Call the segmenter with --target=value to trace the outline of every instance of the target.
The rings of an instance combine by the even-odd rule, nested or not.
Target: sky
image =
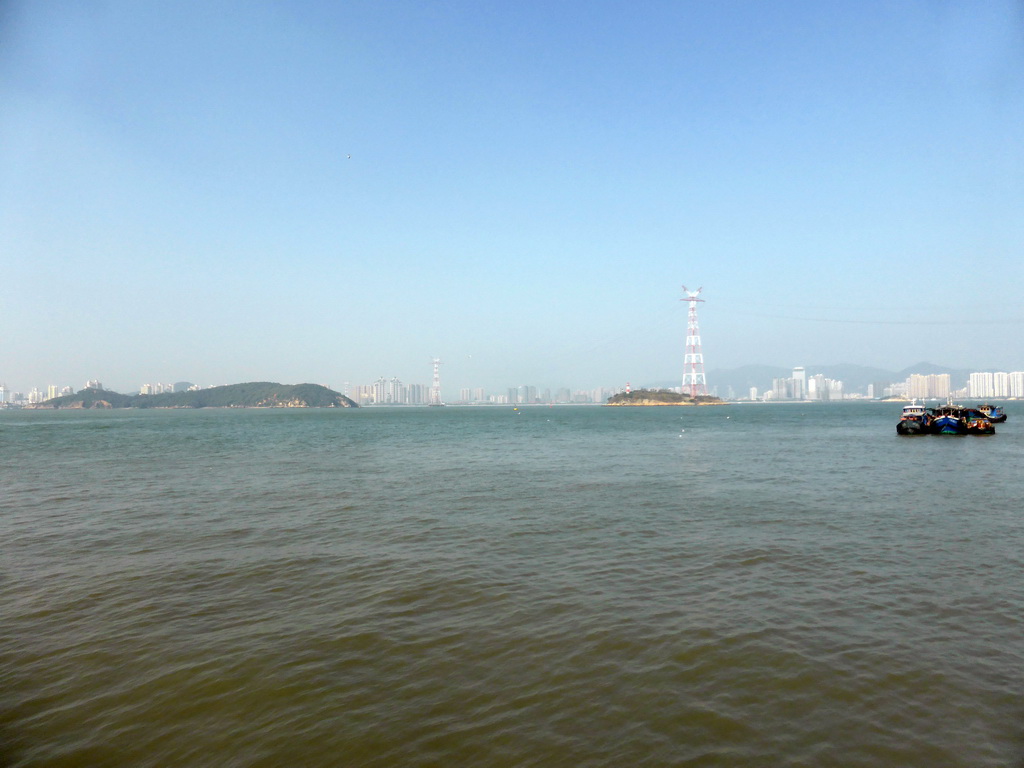
[[[975,370],[1024,370],[1024,5],[1015,1],[801,2],[385,0],[260,2],[6,1],[0,5],[0,381],[17,391],[96,380],[124,392],[149,382],[233,383],[256,380],[325,383],[337,389],[385,377],[429,385],[436,356],[447,398],[463,387],[592,387],[672,381],[682,378],[687,319],[682,287],[701,288],[700,327],[705,368],[857,364],[897,370],[920,361]]]

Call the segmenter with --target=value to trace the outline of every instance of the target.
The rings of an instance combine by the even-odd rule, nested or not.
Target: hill
[[[216,407],[359,407],[354,401],[339,393],[320,385],[312,384],[285,385],[271,382],[251,382],[183,392],[167,393],[155,395],[124,395],[106,390],[84,389],[75,394],[52,399],[44,402],[38,407],[53,408],[193,408]]]
[[[80,409],[101,408],[123,408],[132,407],[135,397],[107,390],[91,388],[86,388],[73,395],[68,395],[51,399],[32,407],[39,408],[76,408]]]
[[[719,398],[710,396],[699,396],[695,398],[666,389],[658,389],[654,390],[640,389],[628,393],[624,392],[618,393],[608,399],[607,406],[646,406],[683,405],[687,406],[719,404],[723,402]]]

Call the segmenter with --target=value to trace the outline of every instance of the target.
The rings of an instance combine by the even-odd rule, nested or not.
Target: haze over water
[[[1024,413],[1013,403],[992,438],[896,438],[897,404],[856,404],[679,408],[498,408],[65,412],[0,412],[3,564],[0,585],[0,766],[393,766],[398,765],[1003,766],[1020,764],[1024,742],[1024,584],[1022,580]]]

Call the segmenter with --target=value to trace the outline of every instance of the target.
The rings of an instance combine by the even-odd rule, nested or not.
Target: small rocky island
[[[618,393],[609,398],[606,405],[611,406],[682,406],[715,405],[725,404],[722,400],[714,396],[700,395],[695,397],[664,389],[651,390],[641,389],[628,392]]]
[[[313,384],[284,385],[271,382],[253,382],[180,392],[151,395],[126,395],[111,391],[90,388],[84,389],[75,394],[51,399],[32,407],[39,408],[72,409],[117,408],[180,408],[235,407],[265,408],[272,407],[336,407],[355,408],[359,405],[344,395],[321,385]]]

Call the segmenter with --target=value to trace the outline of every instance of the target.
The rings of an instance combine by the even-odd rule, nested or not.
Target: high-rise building
[[[993,393],[992,397],[997,398],[1005,398],[1009,397],[1009,374],[1006,372],[995,372],[993,375]]]
[[[970,374],[968,385],[968,396],[972,398],[980,398],[984,399],[994,397],[994,389],[993,374],[990,372],[975,372]]]
[[[408,386],[408,403],[414,405],[424,405],[427,401],[427,390],[425,385],[419,384],[412,384]]]
[[[807,398],[807,380],[805,368],[801,366],[793,368],[792,381],[792,398],[798,400],[802,400]]]
[[[379,405],[386,405],[403,404],[407,402],[407,398],[405,388],[397,377],[393,377],[388,380],[381,376],[372,386],[370,401],[374,404]]]
[[[538,401],[538,395],[536,386],[522,385],[518,389],[516,402],[524,404],[530,404]]]
[[[908,396],[914,399],[923,399],[928,397],[927,377],[919,374],[912,374],[906,380]]]
[[[821,374],[817,374],[806,380],[806,391],[804,399],[817,400],[830,400],[830,390],[826,378]],[[797,390],[798,382],[794,376],[795,385],[793,389]]]
[[[878,398],[886,397],[885,392],[890,386],[891,382],[887,381],[876,381],[869,385],[868,392],[869,397]]]
[[[932,374],[927,377],[928,381],[928,392],[927,397],[945,399],[951,394],[951,380],[949,374]]]
[[[906,388],[907,396],[913,399],[921,399],[932,398],[945,399],[950,393],[950,374],[933,374],[927,375],[911,374],[906,381]]]
[[[1008,378],[1009,392],[1009,396],[1015,398],[1020,398],[1024,397],[1024,372],[1018,372],[1009,373]]]

